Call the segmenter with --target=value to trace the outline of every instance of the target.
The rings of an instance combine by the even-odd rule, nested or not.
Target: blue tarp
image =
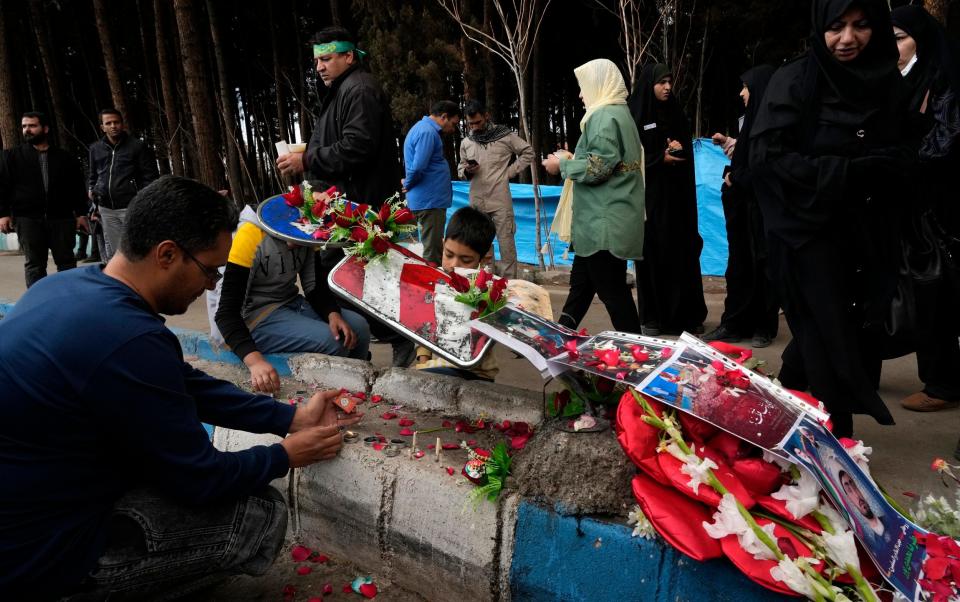
[[[701,258],[701,272],[706,275],[724,275],[727,261],[727,245],[724,219],[720,197],[720,186],[723,167],[729,163],[722,150],[708,139],[697,139],[694,144],[700,234],[705,242]],[[537,265],[536,233],[532,184],[511,184],[517,230],[516,239],[518,258],[520,262]],[[546,229],[553,220],[562,187],[558,186],[540,186],[541,196],[544,203]],[[469,204],[469,183],[465,181],[453,181],[453,206],[448,212],[448,220],[454,211]],[[566,260],[562,256],[568,246],[552,235],[554,261],[555,265],[571,265],[572,255]]]

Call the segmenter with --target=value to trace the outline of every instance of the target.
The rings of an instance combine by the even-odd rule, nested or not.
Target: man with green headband
[[[349,31],[339,27],[330,27],[320,31],[315,37],[312,49],[317,73],[326,90],[326,94],[321,93],[321,105],[306,152],[281,155],[276,163],[282,173],[292,175],[303,174],[315,184],[314,189],[322,190],[334,185],[352,201],[378,207],[398,190],[400,170],[396,139],[388,99],[373,76],[362,67],[361,60],[365,53],[357,49],[355,39]]]

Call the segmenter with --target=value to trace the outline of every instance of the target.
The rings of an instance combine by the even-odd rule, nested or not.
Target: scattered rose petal
[[[573,427],[575,432],[586,429],[592,428],[596,426],[596,420],[594,417],[584,414],[573,423]]]
[[[391,420],[397,417],[399,415],[393,412],[386,412],[381,415],[381,417],[385,420]]]
[[[459,445],[455,443],[443,443],[442,446],[441,446],[443,450],[454,450],[459,448]]]
[[[374,403],[380,403],[383,399],[381,395],[373,395],[371,398],[371,402]]]
[[[524,433],[526,434],[516,435],[510,439],[512,449],[519,450],[524,448],[532,434],[533,433]]]
[[[467,445],[473,447],[471,446],[475,446],[477,444],[477,440],[473,439],[471,439],[467,441]]]
[[[377,442],[372,445],[373,449],[377,451],[381,451],[385,446],[385,444],[381,442]]]
[[[411,419],[407,418],[403,418],[398,421],[399,426],[405,427],[408,426],[415,424],[415,421]]]
[[[446,467],[447,474],[451,476],[453,476],[455,473],[455,469],[452,467]]]
[[[310,574],[312,572],[312,568],[311,567],[307,565],[302,565],[304,566],[299,566],[296,570],[297,574],[301,575],[302,576]]]
[[[320,597],[312,597],[308,599],[308,602],[323,602],[323,599]]]
[[[301,562],[307,559],[312,553],[311,549],[301,545],[296,545],[291,551],[291,555],[292,559],[296,562]]]
[[[428,449],[432,450],[436,448],[435,444],[429,444],[428,447]]]
[[[342,589],[343,594],[344,593],[353,593],[353,590],[350,583],[345,583]]]
[[[329,561],[329,557],[323,554],[316,554],[316,553],[309,558],[311,562],[323,564],[327,563]]]
[[[351,395],[360,400],[366,400],[366,393],[364,392],[356,392]]]
[[[296,587],[290,584],[286,584],[283,588],[282,592],[285,599],[291,599],[295,596],[297,589]]]
[[[414,453],[414,457],[418,459],[423,457],[425,454],[425,452],[421,450],[419,450]]]
[[[448,420],[444,420],[443,422],[442,420],[442,427],[447,428],[451,428],[453,427],[453,423],[452,422]]]
[[[377,586],[372,583],[367,583],[359,586],[361,594],[366,598],[371,599],[375,597],[378,593]]]
[[[333,593],[333,588],[331,583],[325,583],[322,589],[322,593],[325,595],[329,595]]]

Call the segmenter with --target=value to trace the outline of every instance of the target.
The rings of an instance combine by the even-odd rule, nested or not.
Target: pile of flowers
[[[327,242],[351,243],[346,249],[346,253],[367,260],[384,255],[389,248],[389,244],[408,235],[417,229],[415,216],[397,194],[386,200],[377,212],[368,205],[351,203],[333,187],[322,193],[315,192],[306,180],[300,186],[290,187],[289,192],[282,195],[287,205],[297,208],[300,214],[298,222],[300,229],[311,234],[315,240]]]
[[[699,419],[679,413],[631,389],[622,396],[617,414],[617,432],[622,448],[640,469],[631,486],[640,506],[630,515],[639,535],[648,535],[652,529],[683,553],[699,561],[726,556],[752,580],[772,590],[789,595],[800,595],[817,600],[880,600],[871,581],[880,582],[879,575],[870,561],[861,562],[857,543],[847,523],[822,496],[818,483],[805,471]]]
[[[508,280],[504,278],[498,278],[493,275],[489,268],[485,267],[481,269],[474,275],[467,277],[454,272],[449,274],[449,284],[457,293],[455,300],[470,306],[475,310],[471,315],[471,319],[482,318],[503,308],[507,302],[507,296],[505,292]]]
[[[505,443],[500,442],[490,451],[480,448],[472,448],[465,442],[460,445],[468,453],[468,459],[462,470],[463,476],[478,486],[469,495],[476,505],[485,499],[489,501],[496,501],[502,490],[505,481],[510,472],[512,459]]]

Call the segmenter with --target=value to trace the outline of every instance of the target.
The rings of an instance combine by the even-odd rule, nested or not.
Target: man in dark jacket
[[[104,235],[107,255],[101,259],[108,262],[119,246],[127,206],[137,192],[158,178],[158,167],[152,152],[142,140],[130,136],[126,131],[122,115],[117,109],[110,108],[100,111],[99,116],[104,137],[89,146],[89,165],[88,192],[90,199],[97,204]]]
[[[26,112],[22,118],[22,130],[25,144],[4,151],[0,161],[0,232],[8,233],[16,231],[20,248],[24,252],[26,284],[28,288],[46,275],[48,251],[52,252],[58,272],[76,267],[74,249],[77,228],[86,229],[86,200],[84,196],[82,168],[77,160],[64,150],[51,145],[48,139],[49,125],[44,114],[37,112]]]
[[[363,68],[360,61],[363,52],[356,49],[354,37],[344,28],[331,27],[320,31],[316,37],[313,49],[317,72],[326,89],[306,152],[283,155],[278,158],[277,167],[285,174],[299,174],[306,171],[311,179],[319,180],[323,186],[313,188],[321,191],[333,184],[352,201],[376,208],[399,190],[400,173],[396,138],[387,97],[372,75]]]
[[[323,190],[333,185],[351,201],[368,204],[376,209],[399,190],[400,172],[397,143],[387,97],[373,76],[362,67],[360,58],[366,53],[357,49],[355,37],[348,30],[338,27],[329,27],[318,32],[314,39],[313,51],[318,75],[326,89],[306,152],[281,155],[277,161],[277,167],[284,175],[298,175],[305,172],[306,177],[315,181],[314,190]],[[370,319],[371,332],[380,341],[389,341],[393,347],[393,365],[407,367],[415,357],[413,344],[391,331],[382,322]],[[343,256],[342,251],[335,250],[322,253],[318,277],[323,278]]]

